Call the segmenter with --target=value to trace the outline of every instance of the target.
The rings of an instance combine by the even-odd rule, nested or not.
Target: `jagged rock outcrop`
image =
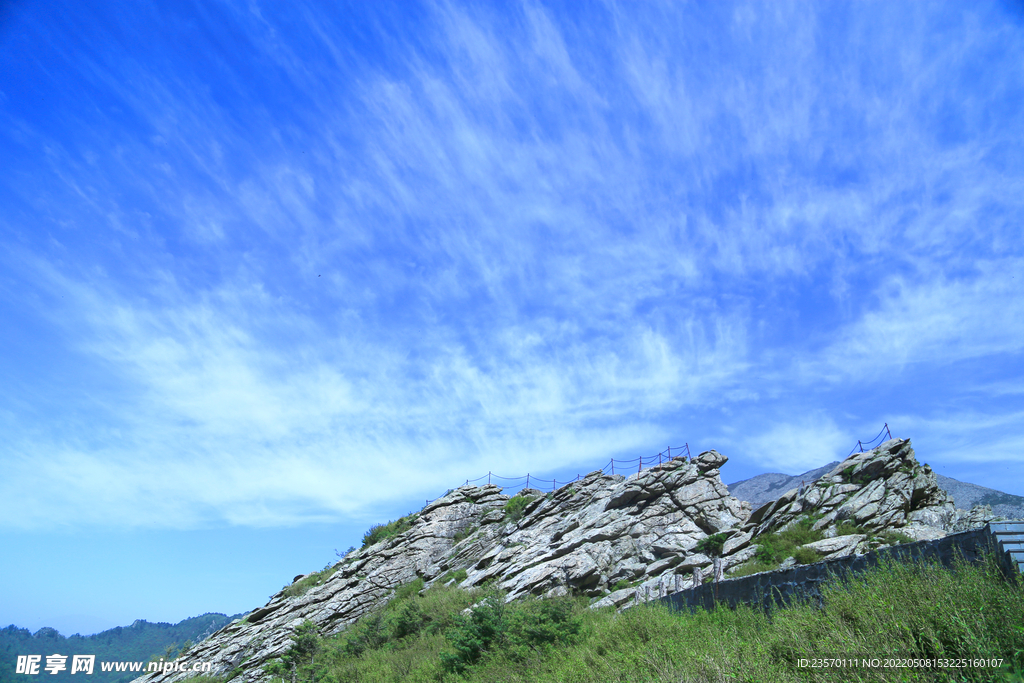
[[[347,555],[322,582],[300,595],[290,595],[287,588],[272,597],[269,602],[195,646],[187,655],[195,661],[211,661],[214,675],[237,670],[246,683],[264,680],[262,665],[289,650],[294,629],[307,619],[313,621],[324,635],[336,634],[371,610],[385,603],[398,587],[422,577],[427,583],[451,579],[452,570],[466,570],[461,586],[469,588],[493,580],[512,600],[529,595],[554,595],[570,591],[605,598],[603,604],[622,604],[644,589],[686,576],[691,581],[694,568],[710,578],[712,559],[693,549],[707,535],[740,528],[750,514],[750,506],[730,496],[718,473],[727,458],[714,450],[692,459],[678,458],[629,477],[594,472],[549,494],[529,489],[519,494],[533,497],[516,521],[503,510],[509,500],[497,486],[463,486],[424,507],[404,533]],[[188,673],[171,672],[143,677],[164,683],[185,678]],[[296,576],[295,585],[316,577]],[[611,591],[624,583],[630,586],[623,590]]]
[[[288,651],[295,628],[310,619],[323,635],[337,634],[367,613],[385,604],[399,587],[421,577],[426,583],[457,581],[466,589],[492,581],[511,601],[529,595],[558,595],[569,591],[593,597],[595,607],[621,605],[706,581],[750,560],[758,550],[758,538],[786,528],[811,511],[821,515],[816,524],[825,538],[812,544],[821,555],[834,556],[865,551],[868,534],[838,535],[837,524],[846,519],[866,530],[898,529],[917,538],[930,538],[953,530],[959,524],[984,524],[985,512],[958,513],[927,467],[918,466],[908,440],[893,440],[873,451],[852,456],[809,486],[794,490],[751,513],[750,505],[734,498],[720,479],[719,469],[728,459],[712,449],[692,459],[678,458],[626,478],[596,471],[549,494],[527,489],[519,495],[532,499],[522,508],[507,510],[510,499],[496,486],[463,486],[424,507],[400,534],[350,554],[329,570],[299,577],[264,605],[199,643],[187,654],[190,660],[212,662],[214,675],[236,671],[241,683],[260,683],[267,678],[261,666]],[[191,674],[173,671],[146,676],[147,683],[171,683]],[[710,550],[705,540],[717,534],[720,550]]]
[[[815,481],[787,492],[779,498],[760,507],[749,516],[741,537],[750,537],[753,544],[770,532],[778,532],[790,528],[802,519],[815,519],[811,529],[821,531],[824,538],[806,545],[827,559],[866,552],[892,541],[877,535],[887,531],[894,531],[913,540],[934,540],[954,532],[977,528],[997,518],[989,507],[976,507],[969,511],[957,510],[951,496],[939,487],[935,473],[927,466],[918,464],[909,439],[892,439],[872,450],[852,455]],[[853,529],[861,533],[841,534]]]

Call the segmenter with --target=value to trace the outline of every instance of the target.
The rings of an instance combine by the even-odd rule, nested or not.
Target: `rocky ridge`
[[[989,506],[977,506],[968,511],[957,509],[951,496],[938,485],[937,477],[930,467],[918,463],[909,439],[892,439],[869,451],[853,454],[811,483],[793,489],[753,511],[738,534],[729,540],[734,548],[745,551],[728,558],[727,563],[733,567],[739,564],[735,559],[750,560],[754,554],[748,547],[769,534],[791,529],[802,522],[824,538],[804,545],[824,560],[868,552],[898,540],[884,533],[895,531],[905,540],[931,540],[941,538],[948,534],[980,527],[990,521],[1001,519]],[[782,566],[793,565],[793,557],[788,557]]]
[[[806,485],[815,481],[833,469],[840,461],[835,461],[822,466],[797,475],[788,475],[776,472],[760,474],[728,485],[729,492],[739,500],[749,502],[755,509],[775,499],[792,488],[797,488],[802,482]],[[1024,497],[965,482],[936,473],[936,478],[939,486],[951,495],[957,508],[966,510],[979,505],[990,505],[994,513],[1008,519],[1024,519]]]
[[[728,458],[711,449],[692,459],[678,458],[626,478],[596,471],[549,494],[527,489],[518,495],[531,500],[517,511],[497,486],[463,486],[424,507],[401,534],[348,554],[341,562],[322,572],[301,576],[263,605],[189,650],[188,659],[213,663],[213,675],[235,674],[246,683],[256,683],[268,678],[260,667],[291,648],[290,635],[307,619],[324,635],[338,634],[365,614],[387,603],[397,588],[421,577],[426,583],[459,581],[466,589],[492,581],[512,601],[529,595],[550,596],[571,592],[592,597],[594,607],[626,605],[640,598],[690,587],[752,560],[760,540],[794,525],[813,511],[816,526],[826,538],[818,553],[832,557],[866,551],[880,542],[869,534],[840,535],[843,521],[866,531],[898,528],[914,538],[937,538],[968,524],[983,525],[991,510],[957,511],[929,468],[917,465],[909,440],[892,440],[869,452],[850,457],[809,486],[791,491],[752,512],[749,505],[731,496],[718,471]],[[171,671],[142,678],[167,683],[187,677],[189,673]],[[717,553],[707,549],[709,536],[722,541]]]

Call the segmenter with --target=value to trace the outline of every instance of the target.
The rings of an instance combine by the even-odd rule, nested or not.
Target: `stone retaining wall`
[[[905,562],[919,559],[936,560],[949,567],[959,555],[970,562],[978,562],[985,551],[998,551],[994,537],[988,526],[983,528],[949,535],[939,540],[917,542],[888,547],[869,553],[722,581],[716,584],[711,582],[657,599],[677,611],[688,608],[692,611],[698,608],[713,609],[716,604],[722,603],[734,608],[739,604],[766,607],[770,605],[783,606],[795,598],[809,597],[821,603],[820,585],[834,576],[863,570],[875,565],[884,557],[893,557]],[[1005,571],[1012,572],[1009,562],[1003,561]]]

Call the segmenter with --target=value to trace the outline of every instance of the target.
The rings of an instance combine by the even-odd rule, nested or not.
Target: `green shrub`
[[[453,538],[453,542],[457,544],[463,540],[471,536],[479,530],[479,526],[473,526],[467,527],[457,532]]]
[[[819,513],[806,513],[791,527],[782,533],[787,535],[795,540],[806,537],[812,540],[820,540],[822,537],[822,531],[813,529],[814,525],[824,517]],[[803,541],[807,543],[812,541]]]
[[[527,506],[535,497],[527,495],[518,494],[508,500],[504,507],[505,519],[513,522],[517,522],[523,517],[524,511]]]
[[[404,600],[416,595],[423,589],[424,581],[422,578],[417,578],[412,581],[399,587],[396,591],[394,600]]]
[[[467,569],[459,569],[448,572],[437,580],[436,584],[443,585],[454,579],[455,583],[460,583],[467,578]]]
[[[628,588],[631,586],[631,582],[627,579],[620,579],[613,586],[609,587],[612,592]]]
[[[442,667],[447,671],[455,673],[463,673],[467,667],[477,662],[485,650],[489,649],[492,643],[503,635],[505,627],[504,620],[505,605],[503,600],[496,596],[489,596],[474,608],[468,617],[459,615],[456,625],[445,634],[451,649],[442,651],[439,656]]]
[[[501,594],[492,594],[479,603],[468,617],[461,617],[455,627],[446,633],[449,648],[440,653],[439,658],[444,671],[462,673],[478,662],[487,651],[500,648],[504,657],[514,662],[522,662],[537,654],[549,654],[552,649],[570,645],[578,639],[581,628],[578,601],[571,598],[558,598],[543,600],[533,600],[513,605],[506,605]]]
[[[291,637],[292,643],[291,649],[282,656],[264,665],[263,669],[267,674],[298,682],[313,682],[316,678],[316,655],[322,650],[323,642],[314,623],[306,619],[295,631]],[[229,674],[229,680],[235,676]]]
[[[818,562],[822,556],[817,550],[807,547],[800,547],[795,550],[792,555],[798,564],[812,564]]]
[[[695,549],[699,553],[714,557],[720,556],[725,542],[729,535],[727,532],[721,532],[705,537],[697,542]]]
[[[419,600],[412,599],[401,601],[387,613],[385,620],[385,630],[389,640],[394,641],[402,639],[417,633],[422,629],[426,621],[426,616],[423,612]]]
[[[381,541],[398,535],[409,529],[418,517],[418,514],[411,513],[408,515],[387,523],[374,525],[363,535],[362,548],[368,547]]]
[[[807,514],[801,518],[789,528],[781,532],[765,534],[756,538],[757,549],[754,559],[757,564],[761,566],[774,568],[785,558],[792,556],[797,548],[811,542],[823,539],[823,532],[811,528],[822,516],[818,514]],[[760,569],[757,571],[767,571],[767,569]]]
[[[779,562],[786,557],[780,541],[778,535],[766,535],[758,539],[756,553],[755,551],[754,559],[758,564],[766,566],[778,566]]]
[[[382,612],[378,611],[362,617],[358,622],[343,633],[344,640],[340,648],[346,655],[358,657],[369,649],[375,649],[384,645],[388,640]]]
[[[337,551],[335,551],[336,556],[343,559],[342,561],[346,564],[350,564],[357,560],[356,548],[354,546],[350,546],[344,553],[340,553]]]
[[[385,645],[419,633],[430,620],[429,615],[425,613],[421,605],[422,600],[419,594],[425,584],[422,578],[418,578],[396,589],[395,597],[382,609],[365,616],[343,634],[342,651],[351,656],[358,656],[367,651],[381,648]]]

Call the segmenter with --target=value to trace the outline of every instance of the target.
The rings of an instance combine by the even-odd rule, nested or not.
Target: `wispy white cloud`
[[[837,453],[844,455],[850,451],[850,434],[842,428],[824,411],[816,411],[793,419],[777,421],[760,429],[753,429],[746,435],[723,436],[723,441],[746,460],[756,463],[767,471],[797,474],[819,467],[827,463],[841,458]]]
[[[335,18],[311,5],[298,13],[311,38],[307,44],[266,8],[228,10],[267,79],[298,99],[285,108],[218,57],[224,91],[195,86],[196,75],[138,60],[89,59],[78,67],[140,122],[137,129],[99,113],[69,140],[25,123],[22,141],[48,149],[37,194],[29,182],[18,187],[53,229],[51,252],[23,245],[10,271],[31,287],[7,287],[8,301],[30,291],[50,308],[38,314],[81,365],[109,379],[82,411],[101,427],[47,437],[47,418],[35,415],[10,456],[9,518],[34,526],[65,520],[183,526],[220,522],[264,525],[360,514],[383,497],[401,501],[501,466],[514,473],[600,461],[617,452],[648,448],[683,428],[713,430],[679,416],[720,407],[737,420],[722,442],[766,467],[795,471],[821,465],[852,446],[846,409],[824,393],[844,384],[874,387],[888,373],[992,356],[1017,361],[1022,333],[1014,218],[1022,212],[1019,169],[996,157],[1019,133],[982,127],[986,107],[1013,88],[1013,77],[964,108],[966,143],[938,141],[934,94],[960,92],[943,86],[943,74],[976,57],[987,32],[932,55],[927,12],[915,10],[884,24],[910,26],[872,39],[875,18],[853,9],[849,24],[803,6],[591,8],[609,21],[586,23],[544,4],[530,3],[501,13],[447,3],[428,8],[413,40],[373,17],[363,27],[389,48],[381,58],[356,53]],[[48,453],[46,471],[32,470],[27,454]],[[71,218],[84,230],[72,236],[56,227]],[[766,425],[768,414],[807,414]],[[113,129],[118,153],[103,153]]]
[[[91,447],[80,438],[23,442],[12,453],[12,475],[5,499],[18,526],[43,526],[73,516],[82,522],[185,527],[217,521],[258,525],[286,524],[354,514],[384,499],[409,500],[488,470],[536,474],[575,462],[586,470],[627,449],[647,448],[664,431],[655,420],[667,405],[697,401],[684,389],[699,390],[722,379],[701,370],[701,364],[717,364],[731,353],[728,339],[700,339],[686,359],[665,336],[641,326],[598,345],[585,344],[574,334],[525,328],[522,335],[503,328],[474,342],[495,345],[486,353],[438,343],[428,329],[420,340],[370,338],[377,332],[358,327],[337,332],[310,317],[287,310],[258,287],[223,286],[197,299],[168,282],[161,301],[143,301],[100,279],[77,280],[36,259],[32,273],[53,298],[66,300],[50,313],[51,324],[62,327],[75,352],[109,372],[123,395],[104,396],[91,408],[96,419],[118,423],[117,431]],[[282,345],[277,329],[286,329],[301,342]],[[413,367],[401,355],[411,349],[419,355]],[[720,371],[727,379],[731,368],[723,363]],[[47,466],[37,468],[39,451]]]
[[[1024,262],[1015,257],[993,261],[975,261],[976,272],[955,280],[938,274],[911,283],[899,275],[887,278],[879,289],[879,305],[843,328],[817,361],[813,361],[801,369],[806,379],[830,375],[839,378],[869,378],[914,364],[949,364],[982,357],[1016,356],[1024,346],[1024,299],[1016,275],[1024,266]]]

